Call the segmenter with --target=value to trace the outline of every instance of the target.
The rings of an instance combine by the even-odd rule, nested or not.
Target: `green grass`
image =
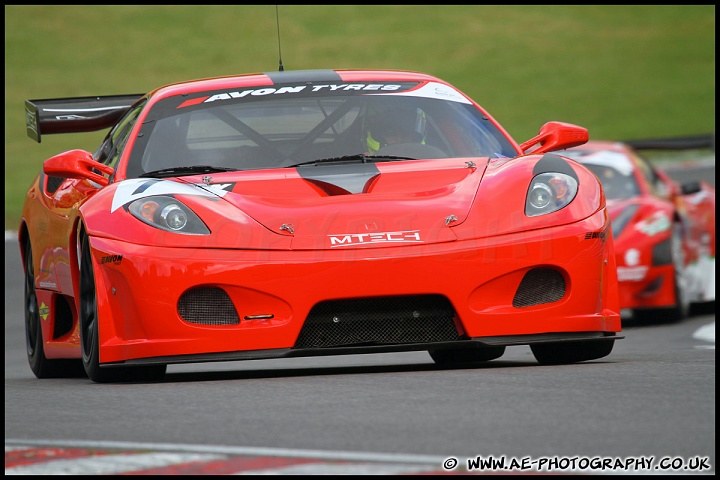
[[[623,6],[551,6],[368,5],[282,6],[279,10],[282,61],[286,70],[324,68],[383,68],[423,71],[451,82],[484,106],[520,143],[535,134],[543,123],[550,120],[571,122],[589,128],[591,138],[628,139],[712,133],[715,128],[715,5]],[[279,65],[275,5],[214,6],[5,6],[5,227],[16,230],[25,193],[45,158],[74,147],[94,151],[106,132],[45,136],[38,145],[25,135],[24,99],[142,93],[168,83],[211,76],[277,70]]]

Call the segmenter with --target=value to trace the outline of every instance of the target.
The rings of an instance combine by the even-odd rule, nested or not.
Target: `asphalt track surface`
[[[526,347],[510,347],[502,358],[480,367],[438,368],[425,352],[218,363],[170,366],[165,380],[155,384],[96,385],[84,378],[38,380],[31,373],[24,353],[21,268],[17,244],[12,238],[5,243],[5,474],[18,474],[308,474],[356,474],[379,475],[418,474],[556,473],[615,474],[646,473],[715,474],[715,312],[705,311],[677,324],[624,325],[624,335],[608,358],[576,365],[539,366]],[[714,180],[714,163],[705,170],[684,167],[670,174]],[[506,462],[504,468],[472,465],[477,458]]]

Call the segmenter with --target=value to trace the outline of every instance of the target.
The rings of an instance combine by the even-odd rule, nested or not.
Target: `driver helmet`
[[[420,108],[404,108],[375,113],[369,117],[366,131],[365,142],[369,154],[374,154],[382,147],[395,143],[425,143],[426,115]]]

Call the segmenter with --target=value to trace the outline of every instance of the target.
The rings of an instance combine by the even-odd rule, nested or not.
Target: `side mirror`
[[[86,179],[91,181],[104,187],[109,184],[109,180],[97,171],[109,175],[115,172],[113,168],[94,160],[91,153],[83,150],[71,150],[52,157],[46,160],[43,164],[43,171],[48,175],[65,178]]]
[[[585,144],[589,139],[588,129],[572,124],[552,121],[542,126],[538,135],[520,145],[521,150],[525,153],[539,154],[557,150],[561,150]]]

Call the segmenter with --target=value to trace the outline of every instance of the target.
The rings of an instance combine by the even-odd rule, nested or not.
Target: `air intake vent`
[[[65,178],[52,176],[48,176],[46,190],[49,195],[54,194],[61,184],[64,182]]]
[[[418,296],[384,297],[320,302],[310,312],[294,348],[323,348],[347,346],[443,342],[461,340],[454,322],[455,311],[446,297],[439,295],[424,295]]]
[[[55,319],[53,333],[53,339],[59,338],[71,332],[73,325],[73,315],[68,301],[66,297],[61,295],[55,295]]]
[[[233,303],[225,291],[217,287],[202,287],[192,289],[184,293],[181,297],[178,303],[178,311],[183,320],[192,323],[206,325],[237,325],[240,321]]]
[[[527,272],[520,284],[513,300],[513,307],[520,308],[535,305],[549,303],[560,300],[564,296],[566,288],[564,278],[558,271],[546,268],[537,268]]]

